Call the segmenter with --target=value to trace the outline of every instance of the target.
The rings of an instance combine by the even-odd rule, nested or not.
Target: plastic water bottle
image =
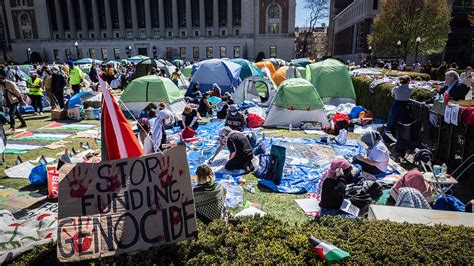
[[[290,124],[289,127],[289,131],[292,131],[292,124]]]
[[[441,175],[440,175],[442,179],[446,179],[447,175],[447,166],[444,162],[441,168]]]

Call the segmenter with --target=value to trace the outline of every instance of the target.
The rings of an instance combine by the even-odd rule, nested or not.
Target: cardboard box
[[[63,109],[53,109],[55,110],[51,110],[51,119],[55,121],[64,120],[67,118],[67,111]]]

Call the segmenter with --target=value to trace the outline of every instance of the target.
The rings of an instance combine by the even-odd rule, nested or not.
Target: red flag
[[[107,83],[99,75],[99,82],[103,95],[102,118],[102,156],[103,160],[113,160],[140,156],[144,154],[143,150],[132,130],[128,122],[116,101],[109,91]]]

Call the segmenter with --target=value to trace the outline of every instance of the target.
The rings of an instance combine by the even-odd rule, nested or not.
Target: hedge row
[[[360,105],[373,112],[374,116],[378,118],[386,119],[388,115],[393,99],[391,92],[395,85],[389,84],[383,84],[377,87],[374,93],[369,92],[369,85],[373,82],[369,78],[362,76],[352,78],[354,86],[357,99],[357,104]],[[411,98],[418,101],[424,101],[429,99],[433,95],[430,91],[423,89],[415,89]],[[426,75],[427,74],[417,73],[418,74]]]
[[[474,227],[432,226],[402,224],[384,221],[373,221],[363,220],[351,221],[335,217],[330,217],[319,220],[315,220],[299,225],[285,223],[269,216],[261,218],[236,220],[227,225],[222,221],[216,221],[207,226],[199,225],[199,236],[197,240],[187,241],[150,250],[131,255],[122,255],[88,262],[93,263],[111,265],[115,263],[131,265],[136,264],[145,265],[194,264],[198,265],[235,263],[240,264],[274,264],[278,263],[305,264],[321,264],[321,260],[310,246],[307,238],[311,235],[331,243],[348,252],[352,255],[347,263],[368,264],[474,264]],[[54,242],[23,255],[14,262],[21,265],[37,264],[50,265],[58,264]]]
[[[411,79],[420,78],[423,80],[427,81],[431,79],[431,77],[430,75],[425,73],[416,72],[402,71],[404,72],[393,70],[384,70],[383,73],[384,75],[393,77],[397,77],[406,75],[410,77]]]

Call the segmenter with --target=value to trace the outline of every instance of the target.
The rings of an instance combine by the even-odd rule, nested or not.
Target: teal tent
[[[247,60],[245,59],[238,58],[234,59],[231,59],[230,61],[237,64],[241,65],[240,79],[242,80],[242,81],[251,76],[257,76],[262,77],[263,75],[262,71],[257,67]]]

